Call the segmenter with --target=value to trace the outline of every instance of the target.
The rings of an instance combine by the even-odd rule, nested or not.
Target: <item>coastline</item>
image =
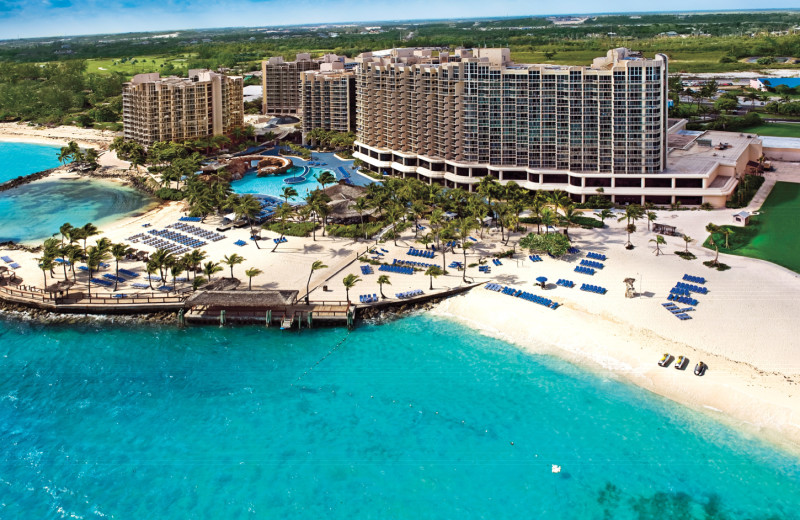
[[[83,148],[91,148],[106,149],[119,133],[114,132],[68,126],[45,127],[41,126],[30,126],[27,122],[12,123],[0,123],[0,142],[16,142],[57,146],[65,146],[69,141],[74,141]]]

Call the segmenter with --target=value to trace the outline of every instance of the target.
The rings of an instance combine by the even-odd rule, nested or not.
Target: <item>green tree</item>
[[[717,243],[714,238],[714,234],[719,233],[720,230],[718,226],[712,223],[708,223],[705,229],[710,235],[709,239],[715,249],[715,258],[712,263],[715,266],[719,265],[718,258],[719,252],[719,248]]]
[[[114,291],[116,291],[118,287],[119,271],[119,262],[132,252],[132,249],[126,244],[122,243],[112,244],[110,251],[116,262],[116,275],[114,287]]]
[[[317,182],[322,186],[322,190],[324,190],[326,185],[335,184],[336,180],[335,176],[329,171],[325,171],[314,177]]]
[[[222,271],[223,269],[217,262],[209,261],[204,264],[203,272],[207,277],[210,282],[213,278],[213,274]]]
[[[258,276],[264,272],[258,268],[252,267],[245,271],[245,275],[249,278],[249,283],[248,290],[252,290],[252,278]]]
[[[655,243],[656,248],[655,251],[656,256],[659,256],[661,254],[660,245],[663,245],[667,243],[662,235],[656,235],[655,239],[650,239],[649,243],[650,242]]]
[[[684,234],[682,237],[685,243],[685,252],[688,253],[688,246],[693,240],[692,238],[687,235]]]
[[[327,268],[329,267],[322,262],[323,261],[317,260],[312,263],[307,281],[307,285],[306,289],[307,289],[305,298],[306,302],[306,306],[310,304],[310,281],[312,276],[315,271]]]
[[[602,209],[601,211],[594,214],[596,217],[600,219],[603,224],[604,224],[605,219],[613,217],[613,212],[609,209]]]
[[[231,279],[234,279],[233,270],[234,266],[243,263],[245,260],[245,258],[235,253],[224,256],[222,262],[230,267]]]
[[[392,285],[391,284],[389,276],[385,275],[380,275],[377,280],[377,282],[379,285],[379,290],[382,299],[386,299],[386,298],[382,291],[382,288],[384,284],[388,285]]]
[[[352,274],[347,274],[343,280],[343,284],[346,290],[346,301],[350,304],[349,294],[349,290],[353,288],[357,283],[361,281],[361,278],[356,275]]]
[[[430,283],[429,290],[433,290],[433,278],[437,278],[444,274],[444,270],[436,265],[432,265],[425,270],[425,275],[429,275]]]

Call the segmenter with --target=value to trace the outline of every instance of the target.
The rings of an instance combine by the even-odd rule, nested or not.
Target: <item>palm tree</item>
[[[322,186],[322,190],[324,190],[326,185],[332,184],[336,183],[336,177],[329,171],[325,171],[314,177],[317,182]]]
[[[276,211],[276,216],[280,217],[281,223],[281,231],[280,236],[275,245],[271,251],[274,252],[281,243],[285,233],[286,227],[286,221],[288,217],[292,214],[293,208],[287,203],[283,203]]]
[[[205,277],[201,276],[193,278],[192,283],[192,290],[196,292],[197,288],[206,283],[207,283],[207,279]]]
[[[245,270],[245,274],[249,279],[249,283],[248,290],[252,290],[252,278],[257,276],[263,273],[263,271],[257,268],[253,267],[250,267],[252,268]]]
[[[626,228],[627,236],[626,248],[630,249],[632,248],[632,244],[630,241],[630,235],[634,232],[636,231],[636,225],[632,223],[628,224],[627,224]]]
[[[646,215],[648,222],[648,231],[652,230],[651,229],[651,223],[655,221],[657,219],[657,215],[655,212],[649,211],[646,214]]]
[[[577,224],[577,219],[580,215],[579,211],[575,209],[574,205],[570,204],[563,209],[564,213],[565,233],[568,237],[568,231],[571,224]]]
[[[47,286],[47,272],[53,269],[54,265],[53,258],[47,255],[43,255],[42,257],[36,259],[40,268],[43,273],[44,280],[43,291]]]
[[[346,292],[346,301],[350,304],[349,294],[349,290],[354,287],[357,283],[361,281],[361,278],[353,274],[349,274],[343,278],[343,285],[345,286]]]
[[[245,258],[235,253],[229,255],[225,255],[222,262],[230,267],[231,279],[235,278],[234,277],[233,272],[233,267],[236,265],[244,262]]]
[[[86,223],[81,229],[82,230],[81,237],[84,242],[84,250],[86,250],[86,241],[88,237],[96,235],[100,233],[100,231],[94,224],[90,223]]]
[[[189,269],[194,273],[192,278],[196,277],[196,271],[206,257],[206,253],[200,249],[196,249],[191,251],[184,256],[184,260],[187,267]]]
[[[460,240],[464,258],[464,266],[462,280],[466,283],[467,257],[467,249],[473,245],[469,241],[469,237],[472,227],[472,220],[467,218],[458,219],[458,235]]]
[[[68,237],[70,232],[73,228],[73,226],[69,223],[65,223],[60,226],[59,231],[60,232],[62,237],[61,242],[63,246],[64,243],[64,239]]]
[[[398,234],[396,230],[397,221],[401,218],[403,214],[403,210],[399,205],[395,204],[391,204],[387,209],[386,214],[387,219],[391,222],[392,228],[392,232],[394,241],[394,245],[397,246],[397,242]]]
[[[221,271],[224,269],[216,262],[210,261],[205,263],[203,270],[204,273],[207,277],[210,282],[213,278],[213,274]]]
[[[667,243],[662,235],[656,235],[656,238],[650,240],[649,242],[652,242],[656,244],[656,249],[655,251],[657,257],[661,254],[660,245],[663,245]]]
[[[556,214],[551,209],[547,207],[543,207],[541,211],[541,219],[540,217],[541,224],[545,226],[546,234],[549,234],[549,229],[555,222],[556,218]]]
[[[381,297],[382,299],[386,299],[386,298],[382,291],[382,287],[384,284],[391,285],[390,279],[389,276],[385,275],[380,275],[377,280],[377,282],[379,285]]]
[[[444,270],[435,265],[431,265],[425,272],[425,275],[428,275],[430,278],[430,290],[433,290],[433,278],[444,274]]]
[[[118,287],[119,271],[119,262],[123,259],[131,252],[131,248],[126,244],[122,243],[113,244],[110,251],[116,262],[116,276],[115,280],[114,291],[116,291]]]
[[[370,204],[368,200],[364,197],[359,197],[351,207],[359,214],[361,221],[361,226],[364,233],[365,240],[368,240],[367,231],[364,225],[364,215],[366,211],[370,208]]]
[[[67,246],[66,245],[65,258],[70,264],[70,268],[72,272],[73,276],[73,282],[76,282],[76,277],[75,266],[77,262],[83,258],[84,254],[83,250],[77,245],[71,244]]]
[[[688,253],[688,246],[693,240],[692,238],[687,235],[684,234],[682,237],[685,243],[685,252]]]
[[[67,147],[65,146],[60,149],[58,156],[58,161],[63,165],[65,165],[72,154],[71,150]]]
[[[156,262],[151,259],[146,263],[145,267],[145,271],[148,275],[148,279],[149,285],[151,290],[153,290],[152,281],[152,276],[159,271],[159,266]]]
[[[285,200],[287,204],[289,199],[298,196],[298,193],[295,188],[294,188],[290,186],[286,186],[282,188],[281,195]]]
[[[594,214],[596,217],[600,219],[603,224],[604,224],[605,219],[610,218],[613,216],[613,212],[609,209],[603,209],[599,212]]]
[[[718,262],[719,248],[717,243],[714,239],[714,234],[720,232],[719,226],[712,223],[708,223],[705,230],[710,233],[709,239],[714,246],[716,254],[713,262],[712,263],[713,265],[717,265],[720,263]]]
[[[170,273],[173,279],[173,288],[177,293],[177,278],[185,269],[185,263],[180,259],[175,259],[175,260],[170,267]]]
[[[724,236],[725,238],[725,249],[729,249],[729,235],[734,234],[735,234],[733,230],[730,227],[726,226],[724,227],[720,227],[719,230]]]
[[[321,261],[317,260],[312,263],[309,275],[307,282],[307,290],[305,298],[306,302],[306,306],[310,304],[309,290],[311,277],[316,270],[327,268],[328,266]]]
[[[108,259],[108,252],[96,246],[90,246],[86,252],[86,264],[88,268],[88,273],[89,275],[87,280],[88,292],[90,299],[91,297],[91,280],[93,276],[93,271],[99,269],[101,263]]]

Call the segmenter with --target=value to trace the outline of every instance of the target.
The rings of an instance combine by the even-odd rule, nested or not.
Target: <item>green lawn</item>
[[[186,66],[186,62],[192,55],[163,56],[150,55],[142,56],[136,56],[129,60],[123,63],[120,58],[91,59],[87,60],[87,72],[92,73],[105,74],[109,74],[114,71],[130,76],[135,74],[153,72],[159,72],[162,65],[170,62],[176,67],[182,68]],[[136,59],[136,63],[132,62]]]
[[[800,183],[778,182],[775,186],[760,210],[760,214],[751,218],[750,224],[747,228],[731,227],[734,233],[729,236],[729,249],[724,248],[725,241],[722,234],[714,234],[714,239],[720,246],[720,252],[766,260],[800,273]],[[713,249],[708,238],[703,246]]]
[[[800,137],[800,123],[765,123],[760,125],[744,128],[740,131],[754,133],[765,136],[788,137]]]

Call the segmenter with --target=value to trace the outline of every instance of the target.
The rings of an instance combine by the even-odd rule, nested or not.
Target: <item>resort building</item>
[[[327,54],[317,59],[312,60],[309,53],[298,53],[295,60],[290,62],[284,61],[283,57],[272,57],[262,63],[262,70],[263,114],[269,115],[282,114],[297,115],[300,110],[300,77],[302,72],[312,70],[319,70],[321,65],[327,63],[344,63],[344,57],[333,54]]]
[[[624,48],[614,49],[588,66],[519,65],[511,62],[509,49],[457,49],[453,52],[427,48],[419,49],[397,49],[361,54],[356,58],[357,136],[354,155],[376,171],[469,190],[489,173],[504,183],[513,181],[526,188],[546,191],[563,190],[579,203],[593,196],[609,197],[617,203],[698,204],[706,202],[721,206],[736,186],[740,158],[725,158],[712,152],[695,161],[689,148],[697,138],[704,152],[706,140],[667,122],[667,57],[661,53],[650,59]],[[759,139],[749,139],[746,146],[730,147],[751,161],[761,154]],[[681,158],[670,161],[671,134],[680,135]]]
[[[189,70],[188,78],[169,77],[161,78],[158,73],[142,74],[135,75],[123,88],[123,119],[125,139],[134,141],[146,146],[158,141],[176,141],[202,138],[211,135],[221,135],[231,132],[233,128],[243,126],[243,81],[241,77],[228,76],[207,70]]]
[[[300,99],[301,103],[303,143],[305,142],[307,133],[316,128],[341,132],[354,131],[356,119],[355,76],[353,72],[345,70],[343,62],[322,63],[319,71],[308,71],[301,73]]]

